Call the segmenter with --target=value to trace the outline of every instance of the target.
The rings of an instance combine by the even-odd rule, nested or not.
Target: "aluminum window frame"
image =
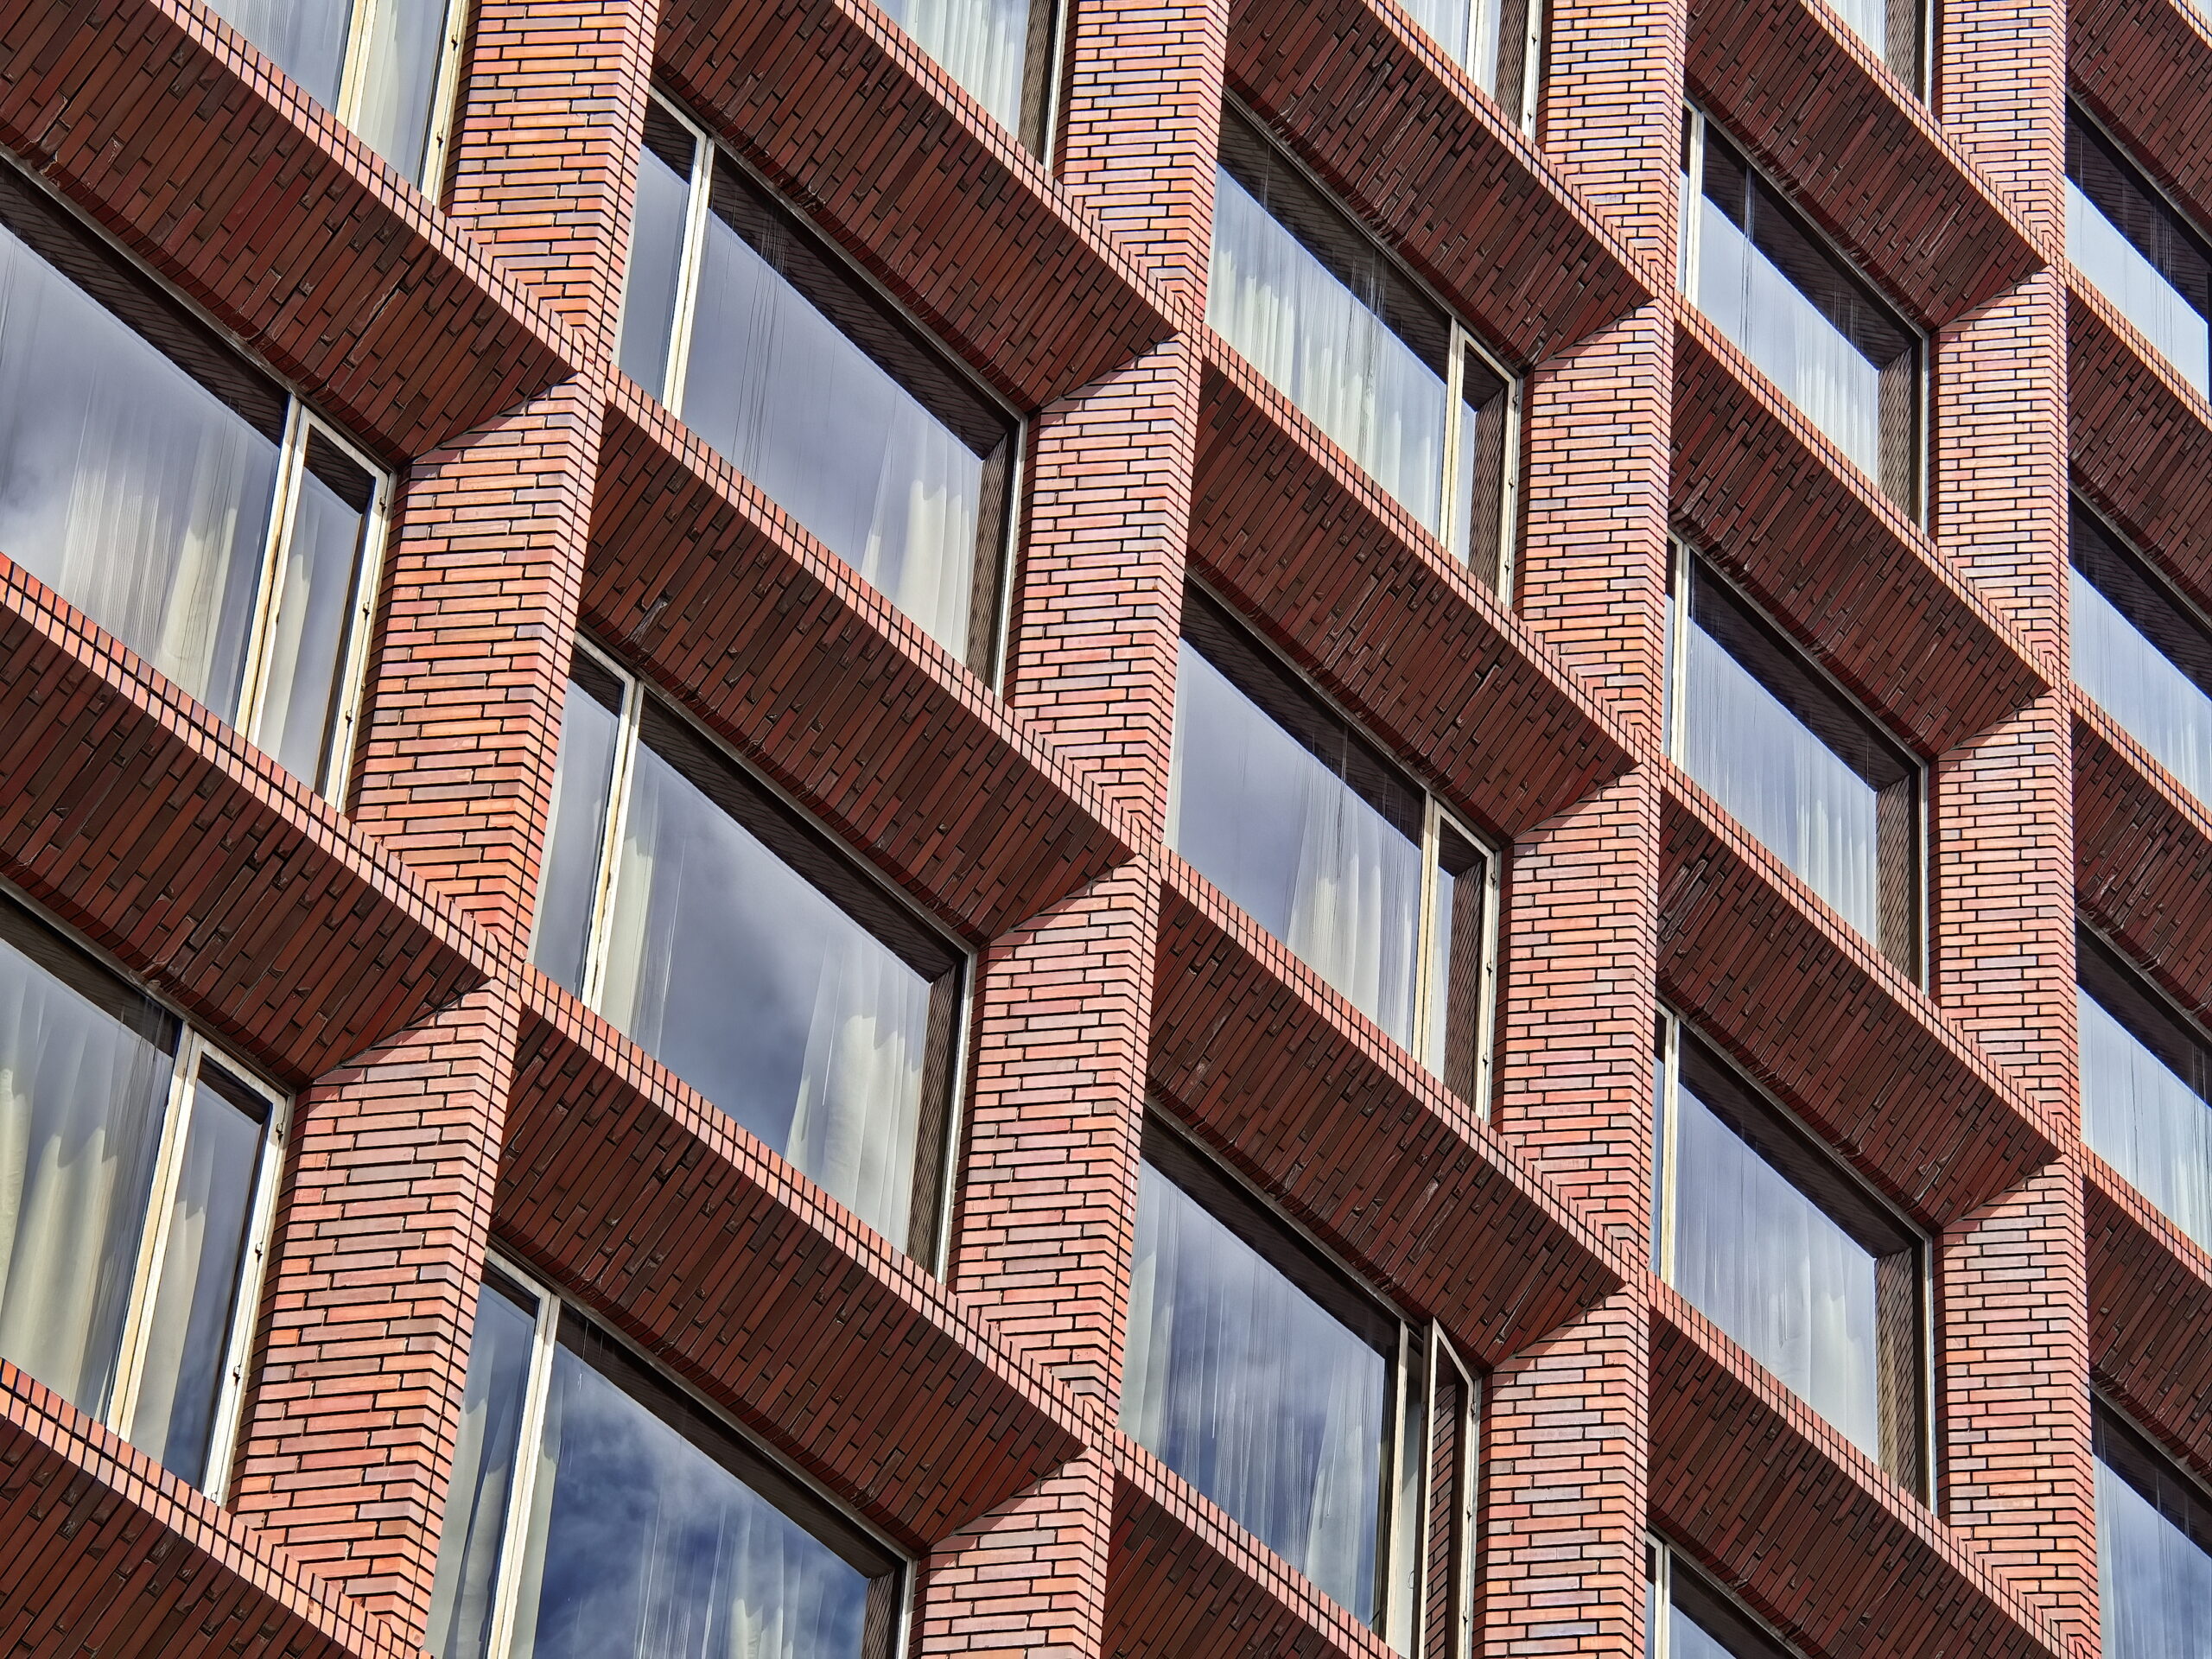
[[[704,725],[677,699],[654,690],[637,671],[586,636],[578,634],[573,649],[622,687],[608,785],[608,807],[600,828],[579,1000],[595,1012],[601,1007],[618,891],[618,874],[636,757],[645,739],[645,712],[649,701],[769,803],[795,821],[794,829],[816,841],[849,880],[861,884],[950,959],[943,1014],[932,998],[931,1021],[949,1020],[949,1029],[931,1034],[945,1044],[942,1085],[924,1076],[925,1089],[942,1086],[942,1100],[924,1096],[916,1148],[916,1193],[906,1238],[890,1241],[935,1276],[946,1272],[976,1020],[976,998],[980,979],[976,951],[936,925],[909,896],[889,882],[821,823],[817,815],[762,773]],[[836,894],[809,881],[887,950],[895,948]],[[766,1147],[800,1179],[819,1185],[780,1148]],[[918,1190],[925,1173],[931,1186],[926,1203]],[[931,1117],[938,1126],[936,1147],[930,1147]],[[791,869],[779,850],[767,849]]]
[[[438,65],[432,79],[429,114],[419,191],[433,203],[442,203],[454,130],[471,0],[447,0]],[[367,77],[371,42],[378,8],[390,0],[353,0],[334,116],[351,130],[359,131],[356,125]],[[397,171],[397,162],[384,158]]]
[[[237,1278],[233,1285],[222,1353],[222,1378],[212,1408],[200,1490],[219,1506],[226,1503],[232,1484],[244,1400],[274,1240],[276,1216],[296,1098],[207,1034],[203,1025],[77,931],[63,924],[10,880],[0,877],[0,905],[9,905],[175,1022],[175,1041],[163,1101],[162,1126],[134,1249],[132,1274],[114,1370],[99,1411],[86,1413],[125,1441],[144,1385],[148,1344],[167,1242],[166,1219],[175,1201],[203,1064],[211,1064],[261,1103],[264,1109]],[[161,1463],[160,1449],[139,1447],[149,1459]]]
[[[1658,1533],[1646,1530],[1647,1635],[1646,1659],[1673,1659],[1671,1622],[1678,1561],[1681,1583],[1692,1591],[1690,1615],[1707,1635],[1736,1659],[1798,1659],[1798,1653],[1770,1624],[1729,1594]],[[1715,1630],[1696,1615],[1701,1610],[1724,1628]]]

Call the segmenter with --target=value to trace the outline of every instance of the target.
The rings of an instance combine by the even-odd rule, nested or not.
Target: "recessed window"
[[[2212,266],[2206,240],[2105,134],[2069,103],[2067,134],[2067,255],[2075,266],[2201,394],[2212,385]]]
[[[1411,279],[1242,112],[1224,110],[1207,304],[1207,322],[1488,585],[1503,590],[1509,582],[1518,417],[1516,388],[1453,316]]]
[[[1919,337],[1839,255],[1834,252],[1701,112],[1686,111],[1682,147],[1683,189],[1682,282],[1688,296],[1796,408],[1906,512],[1918,512],[1922,358]]]
[[[1923,75],[1922,16],[1919,0],[1828,0],[1831,5],[1854,33],[1918,95],[1922,93]]]
[[[1031,150],[1043,155],[1050,149],[1058,10],[1052,0],[880,0],[885,12],[996,120]]]
[[[1531,135],[1535,130],[1541,58],[1541,0],[1406,0],[1406,10],[1414,20],[1453,60],[1465,66],[1479,86],[1497,101],[1509,121]]]
[[[2072,503],[2070,671],[2075,682],[2200,801],[2212,801],[2212,627],[2166,582],[2077,499]]]
[[[466,0],[208,0],[210,9],[232,24],[315,99],[334,114],[410,181],[434,195],[442,168],[458,80],[458,59],[467,24]]]
[[[2212,1251],[2212,1046],[2196,1027],[2094,935],[2082,929],[2077,938],[2079,1057],[2082,1135],[2088,1146],[2187,1235]]]
[[[2112,1409],[2098,1401],[2094,1412],[2101,1624],[2104,1659],[2191,1659],[2203,1651],[2206,1610],[2212,1607],[2212,1497]]]
[[[1759,1621],[1693,1568],[1676,1551],[1654,1539],[1647,1544],[1647,1659],[1794,1659],[1793,1653]]]
[[[605,1656],[775,1656],[777,1659],[891,1659],[902,1616],[905,1569],[898,1558],[571,1308],[496,1264],[481,1287],[434,1586],[427,1649],[439,1659],[605,1659]]]
[[[567,692],[550,827],[533,936],[533,959],[728,1114],[890,1238],[926,1262],[934,1257],[965,959],[711,741],[586,645],[578,646]]]
[[[1494,863],[1469,834],[1202,592],[1186,594],[1179,673],[1167,832],[1169,844],[1395,1040],[1414,1052],[1463,1097],[1480,1103],[1490,1000],[1488,933],[1494,925]]]
[[[649,103],[620,346],[620,365],[817,539],[954,654],[988,674],[996,640],[1019,424],[857,273],[689,121],[657,99]]]
[[[1389,1311],[1260,1205],[1175,1131],[1150,1119],[1144,1135],[1122,1427],[1351,1613],[1407,1652],[1418,1623],[1433,1655],[1464,1653],[1471,1619],[1471,1488],[1478,1409],[1474,1379],[1435,1328],[1419,1329]]]
[[[226,1479],[251,1310],[265,1247],[283,1103],[194,1030],[13,901],[0,895],[0,1356],[126,1437],[184,1480],[220,1496]]]
[[[1855,929],[1909,973],[1916,971],[1919,953],[1918,767],[1906,753],[1702,562],[1683,550],[1680,552],[1673,649],[1674,753],[1689,775]]]
[[[1812,1138],[1671,1017],[1663,1017],[1660,1027],[1655,1231],[1656,1269],[1691,1302],[1910,1491],[1924,1489],[1924,1243]]]
[[[326,796],[340,800],[350,760],[383,516],[384,481],[334,432],[174,302],[130,270],[10,167],[0,165],[0,549]]]

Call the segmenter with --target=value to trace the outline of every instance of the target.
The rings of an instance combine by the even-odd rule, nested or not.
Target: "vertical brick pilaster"
[[[264,1294],[252,1389],[241,1426],[231,1505],[413,1643],[423,1639],[491,1202],[518,1014],[510,995],[487,987],[314,1084],[296,1104],[283,1192]]]
[[[1545,8],[1546,70],[1538,122],[1539,141],[1552,163],[1579,188],[1584,200],[1643,257],[1645,279],[1663,289],[1675,286],[1679,188],[1679,161],[1687,9],[1662,0],[1565,0]]]
[[[391,534],[383,618],[370,684],[366,728],[355,787],[354,814],[482,927],[518,937],[529,927],[557,745],[558,712],[579,600],[602,401],[582,383],[569,382],[416,463],[404,484]]]
[[[1093,1452],[1067,1465],[1024,1494],[938,1546],[923,1565],[912,1649],[919,1656],[988,1656],[988,1659],[1087,1659],[1102,1652],[1112,1479],[1102,1459]]]

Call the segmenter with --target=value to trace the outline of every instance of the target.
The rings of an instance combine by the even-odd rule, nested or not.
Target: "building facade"
[[[569,1656],[1644,1656],[1646,1659],[2193,1659],[2212,1594],[2212,16],[2187,0],[6,0],[0,51],[0,1634],[21,1654]]]

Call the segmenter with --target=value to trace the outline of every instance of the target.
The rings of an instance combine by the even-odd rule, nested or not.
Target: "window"
[[[1682,149],[1684,211],[1682,285],[1693,302],[1845,455],[1908,512],[1918,512],[1921,403],[1919,338],[1852,268],[1831,251],[1706,117],[1694,110],[1686,112]]]
[[[1744,1082],[1672,1016],[1662,1016],[1656,1065],[1655,1267],[1684,1296],[1910,1491],[1924,1491],[1924,1243],[1782,1111]]]
[[[894,308],[689,121],[658,100],[649,103],[620,346],[620,365],[814,536],[954,654],[987,675],[995,650],[1019,427]]]
[[[1512,458],[1518,443],[1517,388],[1475,343],[1467,329],[1403,272],[1238,110],[1223,112],[1207,322],[1487,584],[1502,592],[1509,587],[1511,534],[1516,518]]]
[[[2164,580],[2077,499],[2072,503],[2070,666],[2073,679],[2200,801],[2212,803],[2212,627]]]
[[[1844,918],[1908,973],[1916,972],[1919,955],[1919,768],[1878,726],[1813,668],[1702,561],[1679,549],[1672,691],[1674,754],[1691,777]]]
[[[1145,1128],[1122,1427],[1402,1652],[1411,1652],[1418,1618],[1426,1655],[1465,1654],[1471,1633],[1472,1488],[1478,1408],[1475,1381],[1433,1326],[1424,1332],[1391,1313],[1263,1209],[1175,1131],[1154,1118]]]
[[[2100,1619],[2105,1659],[2192,1659],[2204,1651],[2204,1615],[2212,1604],[2212,1498],[2101,1400],[2095,1402],[2094,1424],[2100,1582]]]
[[[2079,1058],[2083,1138],[2092,1148],[2189,1236],[2212,1251],[2212,1046],[2197,1027],[2126,965],[2117,953],[2084,928],[2077,937]]]
[[[1829,0],[1829,3],[1853,31],[1910,86],[1916,96],[1923,95],[1922,63],[1923,54],[1921,15],[1918,0]]]
[[[964,959],[726,754],[588,645],[578,646],[565,701],[552,816],[533,936],[533,959],[747,1129],[919,1260],[935,1257]]]
[[[1487,1048],[1495,868],[1474,839],[1200,591],[1186,594],[1179,671],[1166,841],[1175,850],[1464,1098],[1480,1103]]]
[[[1482,89],[1496,99],[1509,121],[1532,136],[1535,130],[1541,63],[1541,0],[1404,0],[1406,10],[1414,20],[1452,60],[1465,66]]]
[[[0,1355],[160,1460],[177,1476],[219,1497],[227,1477],[239,1382],[269,1223],[283,1103],[190,1027],[11,900],[0,895]]]
[[[439,1659],[891,1659],[905,1574],[899,1560],[575,1312],[495,1262],[481,1287],[434,1586],[428,1649]]]
[[[2069,102],[2067,136],[2067,253],[2076,270],[2124,315],[2201,395],[2212,386],[2212,257],[2204,239],[2105,134]]]
[[[305,90],[418,188],[435,196],[441,175],[458,79],[458,63],[467,18],[464,0],[207,0],[211,10],[232,24]]]
[[[1674,1549],[1655,1539],[1647,1544],[1647,1659],[1793,1659],[1790,1651],[1765,1626],[1692,1568]]]
[[[1043,156],[1051,149],[1052,94],[1058,50],[1058,8],[1046,0],[880,0],[885,12],[993,117],[1033,151]]]
[[[129,270],[12,168],[0,165],[0,548],[313,786],[340,800],[351,753],[383,513],[383,483],[331,430],[175,303]]]

